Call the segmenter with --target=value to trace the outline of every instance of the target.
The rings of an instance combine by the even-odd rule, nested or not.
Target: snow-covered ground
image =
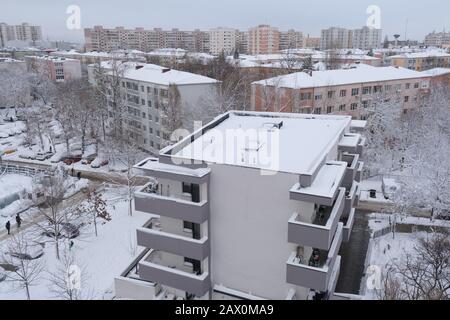
[[[26,176],[14,174],[4,174],[0,176],[0,225],[2,229],[4,225],[9,218],[22,210],[27,208],[32,204],[27,201],[19,198],[19,194],[23,194],[25,191],[29,192],[32,187],[32,179]]]
[[[74,239],[74,245],[70,251],[74,256],[75,262],[85,272],[81,275],[83,284],[82,291],[88,298],[99,299],[108,299],[112,297],[114,277],[119,275],[139,252],[140,248],[136,248],[136,228],[142,225],[153,216],[147,214],[136,212],[132,216],[128,216],[127,203],[123,201],[126,189],[120,188],[106,189],[102,193],[103,197],[107,202],[107,208],[112,218],[110,222],[102,221],[98,224],[98,237],[95,236],[93,224],[82,227],[80,236]],[[50,290],[49,272],[53,272],[58,265],[55,255],[55,248],[53,242],[46,242],[42,259],[45,269],[36,285],[31,288],[31,299],[57,299]],[[25,290],[16,287],[13,282],[3,281],[0,285],[0,299],[26,299]],[[38,237],[35,230],[30,229],[24,232],[30,237]],[[3,249],[7,245],[7,241],[3,241],[0,245]],[[61,241],[66,247],[68,242]]]
[[[375,238],[370,239],[367,259],[366,261],[367,267],[372,266],[379,267],[382,275],[387,273],[390,267],[394,264],[401,265],[407,254],[414,254],[414,248],[418,243],[418,239],[425,238],[431,234],[423,231],[422,232],[402,233],[396,232],[395,236],[391,233]],[[450,228],[450,221],[442,220],[431,220],[428,218],[396,215],[396,222],[400,224],[423,226],[429,226]],[[389,221],[393,219],[393,215],[378,213],[373,213],[369,215],[369,227],[372,233],[381,229],[389,227]],[[376,290],[370,290],[366,288],[364,297],[367,299],[379,299]],[[365,287],[366,278],[363,278],[363,287]]]

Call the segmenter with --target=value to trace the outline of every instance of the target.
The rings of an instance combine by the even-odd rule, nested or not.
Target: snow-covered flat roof
[[[407,59],[416,58],[420,58],[441,57],[450,57],[450,53],[447,52],[442,50],[428,50],[430,51],[414,52],[404,53],[397,55],[395,55],[388,58],[392,59],[396,59],[409,58]]]
[[[362,64],[355,68],[335,70],[319,71],[313,71],[311,75],[304,72],[299,72],[254,82],[254,84],[274,86],[284,88],[300,89],[303,88],[326,87],[340,85],[355,84],[359,83],[376,82],[395,80],[414,79],[426,77],[423,73],[404,68],[388,67],[374,67]]]
[[[26,58],[41,60],[51,61],[56,62],[75,61],[80,61],[78,60],[69,58],[58,56],[50,56],[47,55],[43,56],[26,56]]]
[[[127,79],[165,85],[167,86],[171,84],[181,85],[198,84],[211,84],[218,83],[218,80],[196,74],[166,68],[158,65],[133,62],[125,62],[123,70],[124,70],[123,77]],[[116,62],[106,61],[101,63],[101,67],[106,69],[111,68],[111,63],[122,63],[120,62]]]
[[[322,115],[324,116],[298,114],[231,111],[217,118],[208,125],[169,148],[164,149],[162,153],[177,158],[254,168],[271,171],[278,171],[299,174],[311,174],[338,142],[343,134],[349,130],[351,117],[346,116]]]
[[[210,172],[210,168],[204,168],[192,169],[180,166],[162,163],[156,158],[148,158],[133,166],[137,169],[140,169],[156,171],[172,173],[189,176],[198,177],[202,177]]]
[[[299,183],[295,184],[290,191],[301,194],[317,196],[327,198],[333,198],[336,192],[340,185],[345,173],[347,168],[347,162],[330,161],[325,164],[321,169],[314,180],[311,186],[307,187],[300,187]]]
[[[450,74],[450,68],[436,68],[428,70],[421,72],[426,76],[438,76],[448,74]]]
[[[359,134],[349,134],[351,133],[344,135],[344,137],[340,140],[339,145],[339,146],[346,147],[357,147],[359,142],[361,138],[361,135]]]

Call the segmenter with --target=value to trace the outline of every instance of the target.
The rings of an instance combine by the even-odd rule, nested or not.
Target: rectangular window
[[[330,114],[333,112],[334,108],[333,106],[328,106],[327,109],[327,113]]]
[[[315,97],[316,102],[317,100],[321,100],[322,98],[322,94],[316,94]]]
[[[350,109],[353,110],[357,110],[358,106],[358,104],[356,103],[352,103]]]
[[[328,95],[327,93],[328,99],[332,99],[334,96],[334,91],[328,91]]]
[[[346,90],[341,90],[340,93],[340,97],[345,97],[347,92]]]
[[[352,96],[356,96],[359,95],[359,88],[353,88],[352,91]]]
[[[409,102],[409,96],[405,96],[404,99],[405,104],[406,103]]]
[[[346,106],[347,105],[343,104],[339,106],[339,111],[345,111],[346,110]]]
[[[321,108],[315,108],[314,110],[314,114],[321,114]]]
[[[363,87],[362,92],[365,96],[366,95],[371,94],[371,87]]]

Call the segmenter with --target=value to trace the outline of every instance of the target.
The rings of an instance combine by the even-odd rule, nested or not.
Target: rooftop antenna
[[[408,18],[406,19],[405,30],[405,37],[404,40],[406,44],[407,38],[408,24],[409,20],[408,22]]]

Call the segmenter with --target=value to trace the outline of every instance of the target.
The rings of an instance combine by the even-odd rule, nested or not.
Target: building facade
[[[262,54],[270,54],[275,53],[279,51],[280,43],[280,33],[277,28],[266,25],[261,25],[249,29],[248,34],[248,53],[253,55]]]
[[[289,49],[302,48],[304,44],[303,33],[292,29],[285,32],[284,31],[280,32],[280,36],[279,47],[280,50],[285,50]]]
[[[239,43],[239,31],[235,29],[229,28],[217,28],[209,30],[210,40],[210,53],[217,55],[223,53],[227,55],[232,54],[238,49]]]
[[[26,56],[25,60],[27,64],[27,69],[36,72],[43,73],[50,79],[57,82],[61,82],[79,79],[82,77],[81,66],[80,60],[74,59],[65,58],[53,56]]]
[[[158,153],[160,149],[170,144],[172,131],[179,128],[170,129],[169,119],[170,115],[163,111],[168,109],[171,103],[177,103],[177,113],[184,129],[192,129],[193,125],[191,115],[199,113],[204,104],[204,99],[212,97],[219,82],[214,79],[186,72],[165,68],[157,65],[131,62],[123,63],[119,61],[101,62],[102,71],[108,73],[114,68],[118,71],[120,67],[120,74],[116,74],[120,79],[121,89],[120,87],[121,97],[124,102],[124,110],[121,121],[125,132],[139,147],[154,154]],[[98,65],[88,65],[88,77],[91,84],[96,85],[97,79]],[[112,128],[113,122],[117,117],[112,106],[113,99],[108,97],[109,102],[108,121],[108,127]]]
[[[359,200],[359,186],[363,165],[360,159],[365,139],[358,133],[354,133],[350,117],[334,116],[275,115],[249,112],[228,112],[173,146],[161,151],[158,158],[146,159],[134,167],[142,174],[151,177],[152,182],[135,193],[135,210],[149,214],[149,221],[137,231],[137,244],[146,248],[115,281],[115,293],[117,298],[148,299],[267,299],[287,300],[318,299],[333,299],[341,265],[339,251],[342,242],[350,241],[355,214],[354,207]],[[263,145],[252,135],[256,133],[267,138]],[[310,136],[318,137],[314,145],[310,144]],[[226,150],[234,154],[224,154],[218,150]]]
[[[252,83],[252,110],[260,111],[306,113],[311,114],[329,114],[348,115],[355,119],[365,119],[367,110],[373,103],[381,100],[386,102],[390,101],[400,103],[405,114],[409,110],[417,107],[422,97],[428,93],[430,86],[430,77],[422,73],[402,68],[388,67],[373,67],[365,65],[361,65],[356,68],[345,70],[314,71],[309,73],[301,72]]]
[[[0,47],[6,47],[10,41],[20,41],[24,42],[31,43],[42,40],[42,31],[41,26],[34,26],[27,23],[23,23],[20,25],[9,25],[5,23],[0,23]]]
[[[440,32],[438,33],[434,32],[429,34],[425,37],[424,44],[427,46],[438,47],[442,47],[449,46],[450,44],[450,32]]]
[[[365,26],[362,28],[353,30],[353,35],[352,44],[354,48],[365,50],[370,50],[374,49],[381,48],[382,38],[382,30],[369,27]]]
[[[423,71],[431,69],[440,68],[450,68],[450,53],[445,51],[437,50],[430,50],[428,51],[407,53],[391,56],[388,59],[392,66],[401,67],[417,71]]]
[[[126,29],[122,27],[117,27],[113,29],[107,29],[100,26],[95,26],[92,28],[87,28],[84,30],[85,40],[85,47],[86,51],[111,51],[119,49],[133,49],[148,52],[152,50],[166,48],[179,48],[194,52],[209,52],[209,33],[197,29],[193,31],[185,31],[177,29],[165,30],[158,28],[150,30],[145,30],[144,28]]]
[[[321,39],[320,46],[321,50],[323,50],[353,48],[352,39],[353,41],[353,31],[343,28],[331,27],[332,28],[325,29],[321,31]]]

